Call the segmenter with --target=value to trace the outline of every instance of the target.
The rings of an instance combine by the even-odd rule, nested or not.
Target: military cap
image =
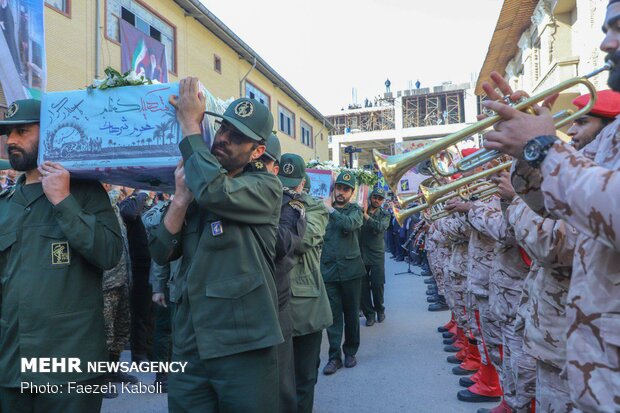
[[[280,142],[276,135],[272,133],[266,142],[266,149],[264,154],[269,158],[274,161],[280,163],[281,159],[281,147]]]
[[[22,100],[17,100],[10,105],[7,111],[5,119],[0,122],[0,135],[4,135],[8,133],[9,128],[15,125],[24,124],[36,123],[40,122],[40,118],[41,104],[40,100],[34,99],[26,99]]]
[[[351,172],[343,171],[338,176],[335,183],[337,184],[341,184],[346,185],[354,189],[355,189],[356,185],[356,177]]]
[[[246,98],[239,98],[231,103],[227,108],[223,114],[208,111],[204,112],[209,115],[221,118],[229,123],[247,137],[253,140],[258,141],[264,140],[266,142],[272,134],[274,120],[272,115],[269,110],[265,105],[254,99]]]
[[[305,163],[302,157],[296,154],[286,153],[281,156],[280,169],[279,167],[278,177],[284,187],[293,188],[297,187],[299,185],[306,175],[305,168]]]
[[[309,176],[306,171],[304,176],[305,180],[304,187],[304,191],[308,192],[309,193],[311,189],[311,181]]]
[[[605,90],[597,92],[597,100],[592,110],[587,115],[605,118],[615,118],[620,112],[620,93],[610,90]],[[590,100],[590,94],[585,94],[574,99],[572,103],[580,109],[586,106]]]
[[[386,195],[384,189],[380,187],[375,187],[372,191],[370,195],[371,197],[373,196],[377,196],[381,197],[385,199],[386,197]]]

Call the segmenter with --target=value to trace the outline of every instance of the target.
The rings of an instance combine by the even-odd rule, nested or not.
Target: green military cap
[[[375,187],[371,193],[370,197],[374,196],[378,196],[381,197],[385,199],[386,197],[385,191],[384,189],[379,187]]]
[[[355,175],[350,172],[342,171],[338,176],[335,183],[337,184],[341,184],[346,185],[354,189],[355,189],[356,185],[356,179]]]
[[[40,122],[40,118],[41,104],[40,100],[34,99],[25,99],[23,100],[18,100],[12,103],[9,107],[4,120],[0,121],[0,135],[4,135],[7,134],[9,129],[14,125],[36,123]]]
[[[305,191],[309,193],[311,189],[311,181],[309,176],[306,171],[304,177],[305,179],[304,188],[304,192]]]
[[[272,133],[269,138],[266,142],[266,146],[265,155],[269,158],[280,163],[281,159],[281,147],[280,142],[276,135]]]
[[[274,119],[267,106],[254,99],[246,98],[239,98],[231,103],[227,108],[223,115],[214,112],[206,111],[206,114],[221,118],[229,123],[235,128],[252,140],[259,141],[263,140],[266,142],[272,134]]]
[[[279,170],[278,177],[284,187],[294,188],[298,186],[304,178],[306,174],[305,169],[305,163],[302,157],[295,154],[287,153],[282,155]]]
[[[4,159],[0,159],[0,170],[3,170],[12,169],[12,167],[9,161],[10,160]]]

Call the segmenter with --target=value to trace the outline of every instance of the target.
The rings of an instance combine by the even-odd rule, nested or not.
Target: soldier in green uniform
[[[385,199],[385,191],[378,187],[372,190],[369,200],[369,204],[364,212],[364,224],[361,231],[360,240],[360,248],[366,271],[366,276],[362,278],[362,288],[361,307],[366,319],[366,326],[373,326],[377,320],[380,324],[385,318],[384,295],[385,273],[385,249],[384,234],[388,227],[391,215],[381,207]]]
[[[296,251],[300,245],[306,229],[306,221],[304,205],[300,200],[303,187],[305,171],[305,162],[298,154],[281,154],[279,139],[272,134],[266,144],[266,152],[261,158],[270,172],[278,176],[283,187],[283,192],[277,238],[275,262],[276,266],[275,278],[278,295],[278,317],[285,342],[278,346],[279,394],[279,411],[283,413],[295,412],[297,408],[293,346],[293,322],[290,303],[291,295],[291,283],[289,274],[296,262]]]
[[[341,353],[345,354],[345,367],[352,368],[357,364],[356,355],[360,343],[359,320],[359,315],[361,292],[361,283],[360,279],[365,273],[365,268],[361,255],[359,245],[359,233],[363,223],[363,211],[357,204],[349,203],[356,186],[356,177],[348,172],[341,172],[337,178],[333,195],[323,200],[330,214],[329,221],[326,231],[324,246],[321,257],[321,271],[328,295],[333,315],[333,324],[327,329],[329,342],[329,360],[322,373],[327,375],[334,374],[342,365]],[[342,343],[343,327],[344,327],[344,344]]]
[[[320,352],[323,330],[331,325],[333,318],[327,294],[320,270],[320,259],[324,236],[329,217],[328,210],[322,201],[313,199],[309,194],[303,192],[301,199],[305,207],[307,224],[305,233],[301,244],[296,252],[296,264],[290,272],[292,298],[290,302],[293,321],[293,339],[297,404],[297,413],[312,413],[314,398],[314,390],[317,380],[320,358]],[[304,192],[310,190],[310,178],[305,174]]]
[[[173,361],[189,362],[183,373],[169,375],[169,408],[171,412],[259,412],[272,413],[278,411],[278,376],[276,346],[283,342],[277,315],[277,294],[274,280],[276,239],[282,195],[282,187],[277,177],[266,170],[264,164],[256,162],[265,151],[265,143],[272,131],[273,119],[267,107],[253,99],[241,98],[231,103],[223,115],[209,114],[223,118],[210,150],[204,141],[200,126],[204,116],[205,98],[199,93],[197,77],[181,79],[179,97],[171,96],[170,100],[177,110],[177,116],[184,138],[179,145],[183,158],[175,173],[175,195],[150,244],[152,258],[161,265],[182,256],[181,271],[170,287],[176,307],[173,317]]]
[[[105,191],[100,183],[71,180],[69,172],[57,163],[47,162],[37,167],[39,135],[40,102],[31,99],[14,102],[9,108],[7,118],[0,122],[0,134],[6,134],[9,157],[13,169],[23,172],[15,187],[0,194],[0,412],[51,412],[66,413],[97,412],[101,410],[102,393],[67,393],[67,383],[102,384],[101,373],[88,371],[87,362],[108,361],[103,313],[102,276],[104,270],[112,269],[120,261],[123,245],[119,224]],[[49,372],[21,371],[21,358],[79,358],[81,371]],[[39,393],[20,389],[22,383],[62,385],[65,392]]]

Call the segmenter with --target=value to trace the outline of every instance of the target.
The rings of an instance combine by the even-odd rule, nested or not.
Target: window
[[[45,0],[45,3],[52,8],[55,9],[68,16],[70,15],[70,0]]]
[[[281,105],[278,106],[279,120],[279,130],[284,133],[294,138],[295,125],[295,121],[294,114],[290,111]]]
[[[312,148],[313,146],[312,137],[313,139],[312,132],[312,127],[308,124],[302,120],[300,121],[301,127],[301,143]]]
[[[269,108],[270,108],[270,96],[265,93],[247,80],[245,83],[246,94],[245,96],[249,98],[255,99],[259,101]]]
[[[124,20],[131,24],[146,35],[162,43],[165,47],[166,61],[169,71],[176,72],[175,50],[176,44],[176,37],[175,27],[135,0],[106,0],[106,37],[111,40],[118,42],[120,41],[120,19]],[[58,0],[45,0],[47,1],[58,2]],[[71,0],[63,0],[68,2]]]
[[[214,54],[214,69],[216,72],[221,74],[222,73],[221,64],[221,58],[218,56]]]

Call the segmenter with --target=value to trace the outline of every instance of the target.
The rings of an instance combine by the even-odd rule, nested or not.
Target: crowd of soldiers
[[[103,393],[45,393],[20,390],[23,381],[38,385],[77,382],[94,388],[107,380],[132,381],[132,376],[105,377],[93,370],[46,372],[23,370],[21,359],[73,357],[84,363],[118,359],[129,333],[133,360],[138,363],[153,357],[187,363],[184,372],[156,378],[167,386],[169,410],[173,412],[311,412],[318,373],[322,330],[327,329],[330,355],[322,373],[330,376],[343,367],[354,368],[360,343],[359,312],[364,312],[367,327],[384,320],[384,235],[391,218],[381,206],[386,193],[375,188],[362,207],[352,202],[357,179],[348,172],[339,173],[330,197],[314,200],[303,190],[310,185],[301,156],[281,153],[269,108],[252,99],[236,99],[220,117],[221,123],[211,148],[200,134],[205,102],[195,77],[180,81],[179,96],[170,96],[184,137],[179,146],[182,158],[175,171],[175,191],[169,200],[163,195],[149,208],[150,195],[76,179],[62,166],[48,161],[38,165],[40,102],[31,99],[12,103],[0,129],[7,137],[10,167],[21,175],[4,175],[0,205],[0,412],[98,412],[101,408]],[[423,243],[436,287],[437,304],[451,309],[452,319],[440,328],[463,388],[456,397],[467,402],[500,401],[491,412],[620,412],[619,195],[620,59],[620,0],[610,0],[603,28],[605,37],[601,47],[613,65],[608,82],[613,91],[602,91],[593,109],[569,128],[572,145],[559,140],[550,110],[556,96],[532,108],[535,114],[518,111],[510,105],[524,97],[495,72],[483,87],[489,99],[482,104],[503,119],[485,134],[485,148],[500,151],[513,159],[512,171],[492,178],[499,195],[479,200],[449,200],[443,209],[450,215],[405,225],[415,234],[415,246]],[[156,315],[162,346],[147,343],[151,302],[168,313]],[[593,97],[585,94],[572,103],[581,108]]]
[[[609,2],[604,26],[605,38],[601,46],[613,64],[608,83],[612,90],[598,91],[598,99],[588,114],[577,118],[567,132],[571,139],[570,144],[558,138],[550,108],[556,96],[551,96],[531,114],[518,111],[505,103],[518,102],[525,92],[515,91],[495,72],[483,86],[488,99],[483,105],[503,118],[485,137],[485,148],[502,152],[513,159],[511,173],[504,172],[492,178],[498,194],[483,200],[455,198],[447,201],[443,210],[449,215],[424,222],[428,259],[438,291],[450,308],[453,318],[438,330],[443,333],[446,352],[454,352],[446,360],[457,365],[451,372],[461,376],[459,384],[465,388],[457,393],[458,399],[467,402],[501,402],[493,409],[480,408],[477,412],[620,412],[620,331],[618,235],[619,176],[617,170],[619,161],[620,68],[620,0]],[[592,97],[584,94],[572,102],[578,108],[584,108]]]
[[[278,138],[272,133],[273,119],[266,105],[244,97],[233,102],[220,117],[220,126],[210,149],[200,133],[204,102],[195,77],[181,80],[179,96],[171,96],[184,137],[179,147],[183,158],[175,170],[175,191],[172,196],[76,179],[61,164],[46,162],[37,166],[40,102],[34,99],[15,101],[0,125],[0,133],[7,135],[8,159],[0,167],[20,173],[0,194],[0,412],[95,412],[101,409],[102,397],[117,397],[115,387],[101,386],[105,391],[45,394],[21,389],[21,383],[64,385],[71,381],[96,388],[103,383],[136,383],[139,379],[125,372],[70,371],[43,373],[22,370],[21,358],[44,357],[117,362],[128,343],[133,363],[174,361],[187,363],[183,373],[157,373],[155,383],[168,394],[168,408],[174,412],[312,412],[323,330],[327,329],[329,356],[322,373],[329,376],[342,367],[355,368],[360,341],[359,314],[363,312],[368,326],[384,321],[384,234],[391,217],[382,205],[386,195],[382,189],[374,188],[362,206],[352,202],[358,178],[346,171],[337,175],[332,194],[323,200],[309,197],[310,183],[302,156],[290,153],[282,154]]]

